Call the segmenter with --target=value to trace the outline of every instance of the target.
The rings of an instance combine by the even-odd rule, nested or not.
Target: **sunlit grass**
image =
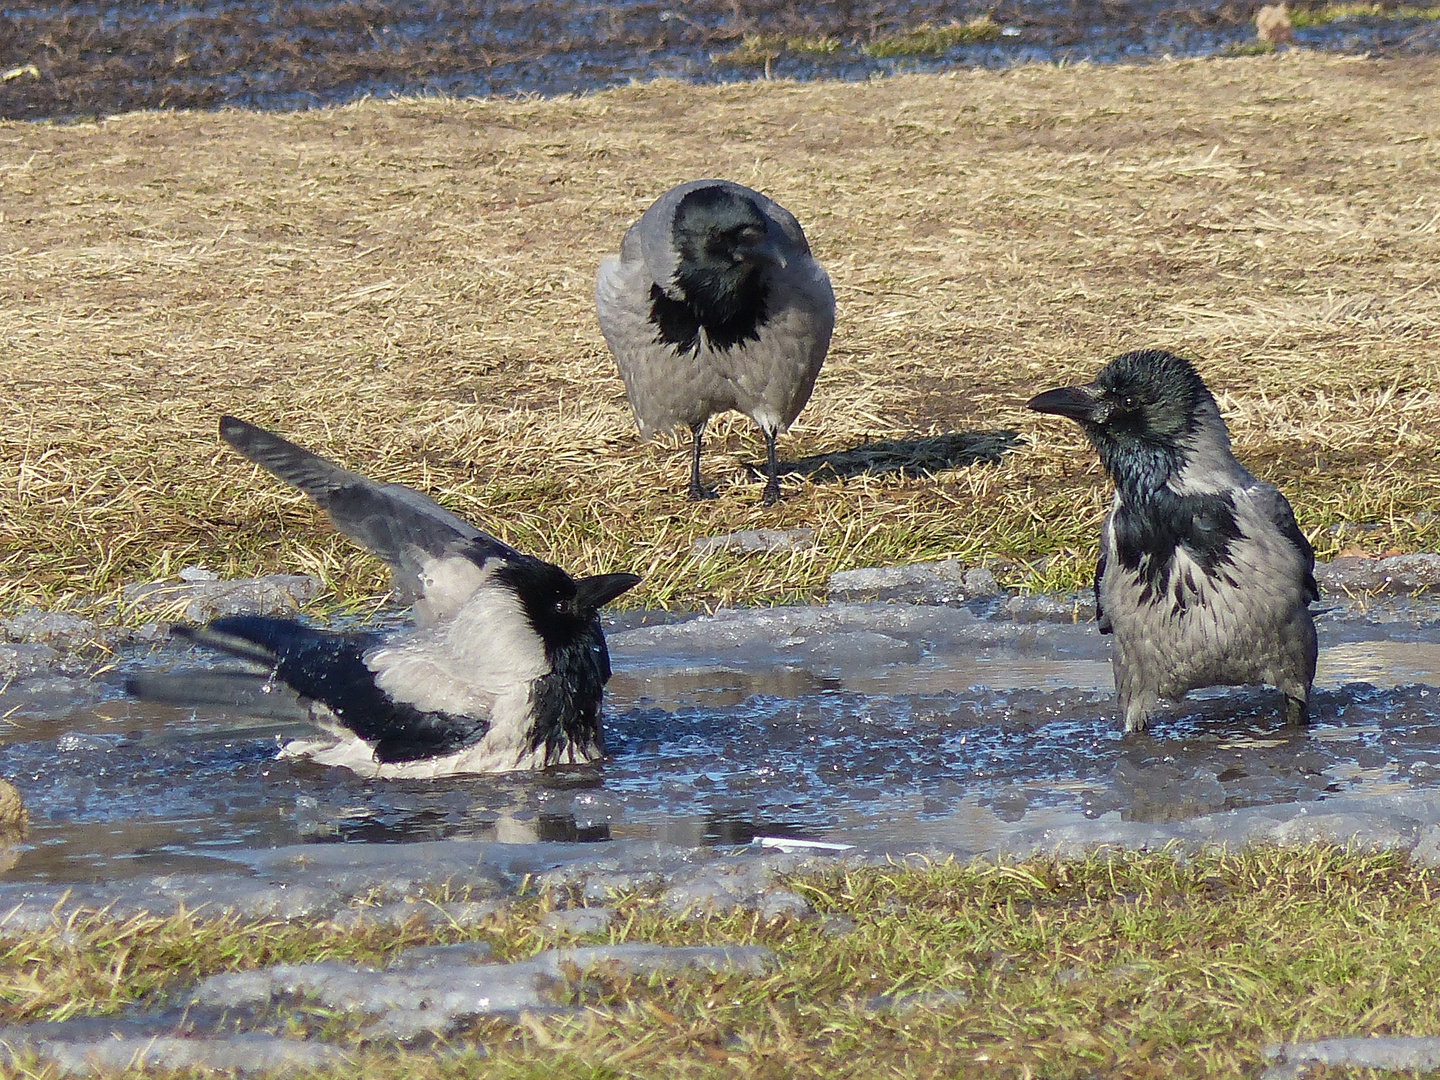
[[[1169,347],[1192,358],[1217,394],[1241,461],[1286,492],[1322,558],[1354,545],[1371,554],[1440,549],[1440,300],[1436,294],[1440,119],[1410,69],[1295,51],[1260,60],[1184,61],[1140,68],[1034,67],[872,81],[691,86],[664,82],[571,99],[373,102],[299,113],[137,113],[88,124],[0,124],[8,256],[0,262],[0,378],[0,613],[39,603],[113,617],[120,587],[201,563],[222,576],[306,571],[328,586],[322,604],[366,605],[385,589],[385,573],[301,497],[249,466],[216,437],[217,416],[234,412],[377,479],[409,484],[512,543],[579,573],[632,570],[645,581],[622,602],[675,607],[816,600],[833,571],[951,557],[990,565],[1011,588],[1084,587],[1109,493],[1093,453],[1074,424],[1023,410],[1034,392],[1091,377],[1110,356],[1135,346]],[[762,508],[754,465],[765,455],[753,423],[732,414],[711,422],[703,467],[719,498],[685,502],[688,434],[641,443],[593,315],[594,270],[650,199],[672,183],[702,175],[737,176],[795,211],[838,293],[838,330],[811,401],[779,446],[785,460],[965,432],[1014,433],[998,463],[785,478],[783,502]],[[782,554],[694,553],[696,539],[748,528],[814,528],[814,547]]]

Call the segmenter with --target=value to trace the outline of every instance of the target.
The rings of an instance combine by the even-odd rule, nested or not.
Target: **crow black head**
[[[591,576],[576,580],[556,566],[532,557],[508,560],[494,572],[496,579],[514,589],[531,625],[542,639],[552,672],[535,681],[531,699],[532,723],[528,746],[534,751],[546,747],[546,764],[561,762],[568,748],[587,753],[604,749],[599,715],[603,688],[611,674],[608,652],[598,618],[598,609],[641,581],[637,575],[623,573]]]
[[[1105,467],[1117,484],[1161,483],[1181,467],[1196,432],[1207,423],[1222,425],[1212,396],[1193,367],[1187,360],[1158,349],[1126,353],[1110,361],[1091,384],[1050,390],[1031,399],[1026,407],[1035,411],[1068,417],[1078,422],[1099,453]]]
[[[539,559],[526,557],[505,561],[495,572],[496,580],[510,587],[519,599],[531,625],[544,641],[547,654],[553,657],[556,652],[585,642],[598,627],[596,620],[599,609],[639,582],[641,578],[632,574],[607,574],[575,579],[559,567]]]
[[[784,266],[786,258],[770,237],[770,223],[754,199],[732,188],[720,185],[698,187],[687,193],[676,208],[672,233],[682,273],[689,269],[707,269],[718,272],[768,261]]]
[[[727,186],[711,185],[687,192],[676,209],[671,233],[677,259],[673,283],[695,311],[701,325],[725,325],[748,316],[763,317],[763,268],[769,264],[783,268],[787,261],[778,227],[772,236],[772,226],[754,199]]]

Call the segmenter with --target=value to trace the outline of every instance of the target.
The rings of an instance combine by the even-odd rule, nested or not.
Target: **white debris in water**
[[[757,836],[753,841],[758,847],[786,851],[802,851],[806,850],[836,852],[853,850],[854,845],[850,844],[781,837]]]

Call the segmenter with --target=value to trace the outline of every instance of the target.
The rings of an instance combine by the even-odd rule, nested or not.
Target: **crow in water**
[[[220,436],[240,453],[311,497],[339,529],[390,565],[397,592],[413,603],[414,625],[389,633],[338,633],[313,628],[291,619],[231,615],[178,635],[254,664],[252,679],[218,678],[213,673],[134,677],[127,686],[135,696],[181,704],[237,704],[258,699],[253,683],[283,683],[309,703],[309,714],[332,737],[290,743],[283,752],[372,776],[413,777],[519,770],[595,760],[603,755],[600,710],[603,688],[612,672],[597,610],[641,580],[633,574],[609,574],[575,579],[557,566],[520,553],[402,484],[378,484],[242,420],[224,416]]]
[[[1213,685],[1272,684],[1284,694],[1287,723],[1304,723],[1317,657],[1317,639],[1309,604],[1318,600],[1312,547],[1298,527],[1289,503],[1275,487],[1255,479],[1232,455],[1227,428],[1208,389],[1189,362],[1166,352],[1146,349],[1114,358],[1089,385],[1050,390],[1029,400],[1028,409],[1072,418],[1083,428],[1115,486],[1113,507],[1103,523],[1095,585],[1100,632],[1114,634],[1113,668],[1126,731],[1143,731],[1160,698],[1177,699],[1191,689]]]
[[[766,482],[762,500],[767,506],[780,499],[776,437],[789,428],[807,402],[829,346],[836,313],[828,275],[814,259],[796,217],[764,195],[730,181],[698,180],[674,187],[654,202],[624,236],[619,257],[602,261],[595,292],[599,325],[618,365],[642,438],[683,423],[693,439],[689,499],[713,497],[699,479],[703,430],[711,415],[734,409],[758,423],[767,442]]]

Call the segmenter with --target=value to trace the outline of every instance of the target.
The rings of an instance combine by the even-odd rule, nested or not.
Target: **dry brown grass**
[[[296,498],[258,477],[215,439],[215,418],[226,410],[271,426],[374,476],[413,484],[521,546],[579,571],[632,569],[647,576],[638,601],[680,603],[812,596],[833,568],[952,555],[1050,565],[1014,575],[1033,584],[1072,584],[1083,576],[1105,496],[1099,471],[1074,428],[1021,411],[1031,392],[1091,373],[1113,352],[1153,344],[1192,355],[1220,396],[1243,460],[1285,487],[1322,554],[1339,546],[1326,529],[1340,520],[1381,523],[1364,541],[1374,550],[1440,547],[1435,453],[1440,399],[1440,116],[1435,59],[1382,62],[1292,54],[1123,68],[1028,68],[848,84],[646,85],[573,100],[367,103],[304,114],[138,113],[75,126],[0,124],[0,370],[11,387],[0,405],[0,606],[67,602],[200,560],[228,573],[317,568],[346,596],[374,588],[374,569]],[[649,200],[672,183],[703,174],[730,177],[763,189],[797,212],[835,284],[840,310],[835,343],[811,404],[782,450],[790,459],[888,437],[1014,427],[1030,442],[997,466],[977,465],[926,476],[791,481],[783,505],[765,511],[743,466],[761,451],[747,420],[718,423],[706,467],[723,495],[706,506],[683,502],[684,442],[640,445],[590,306],[594,268]],[[692,539],[741,527],[816,525],[816,549],[774,556],[691,555]]]

